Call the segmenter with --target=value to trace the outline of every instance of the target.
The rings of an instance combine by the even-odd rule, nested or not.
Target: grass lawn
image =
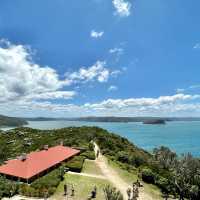
[[[137,175],[137,171],[136,170],[131,172],[129,172],[120,168],[120,166],[116,163],[110,160],[108,160],[109,165],[118,172],[119,176],[126,182],[131,185],[132,185],[133,182],[137,181],[138,177]],[[161,200],[164,199],[160,196],[162,195],[159,189],[159,188],[154,185],[150,184],[147,184],[143,182],[144,188],[146,193],[147,192],[153,199],[157,200]]]
[[[85,173],[98,175],[102,175],[101,169],[96,165],[95,161],[91,160],[88,160],[86,159],[83,166],[82,172]]]
[[[65,180],[62,182],[60,184],[57,189],[56,193],[54,195],[51,199],[55,200],[64,199],[64,195],[63,197],[64,191],[64,184],[70,185],[70,189],[72,184],[73,184],[75,191],[75,195],[73,198],[69,198],[67,199],[74,200],[87,200],[87,198],[91,192],[95,185],[96,185],[97,189],[97,196],[96,200],[103,200],[104,198],[103,189],[109,182],[105,180],[94,178],[77,175],[66,174],[65,176]],[[69,188],[69,192],[71,195],[71,191]]]

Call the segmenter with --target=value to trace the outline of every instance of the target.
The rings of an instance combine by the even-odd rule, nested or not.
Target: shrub
[[[109,185],[108,185],[102,190],[104,191],[104,195],[106,200],[123,200],[123,197],[121,193],[120,192],[119,190],[118,192],[116,188],[113,188]]]
[[[95,160],[96,159],[95,152],[93,151],[87,151],[81,154],[81,156],[83,156],[88,159],[91,160]]]
[[[20,185],[19,192],[19,194],[31,197],[43,197],[46,195],[48,195],[49,196],[54,194],[56,190],[57,187],[62,180],[63,178],[63,172],[61,171],[65,170],[61,167],[57,169],[42,177],[33,182],[31,185],[24,184]]]
[[[151,169],[147,168],[146,168],[142,170],[142,180],[145,182],[154,184],[155,182],[155,175]]]
[[[69,171],[78,172],[80,173],[82,169],[84,163],[85,157],[83,156],[77,156],[75,157],[66,163],[65,166],[69,168],[71,170]]]
[[[10,196],[16,194],[17,190],[17,183],[10,181],[5,178],[1,176],[0,177],[0,199],[5,196]]]
[[[161,189],[163,193],[169,193],[170,191],[170,184],[167,178],[162,177],[160,176],[159,175],[156,181],[156,185]]]
[[[91,141],[88,146],[89,151],[94,151],[94,145]]]

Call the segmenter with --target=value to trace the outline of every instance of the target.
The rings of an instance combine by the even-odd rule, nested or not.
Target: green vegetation
[[[101,169],[97,166],[95,162],[91,160],[85,160],[82,171],[84,173],[98,175],[102,175]]]
[[[161,147],[154,150],[154,156],[151,170],[152,172],[152,176],[156,185],[160,187],[164,193],[169,194],[174,194],[174,196],[179,196],[180,200],[186,199],[196,200],[200,199],[200,158],[195,158],[190,154],[186,154],[179,157],[167,147]]]
[[[104,154],[110,157],[113,157],[114,160],[118,159],[122,161],[128,161],[130,164],[138,166],[141,164],[147,163],[147,161],[151,156],[150,154],[143,150],[137,147],[131,143],[126,139],[121,137],[114,134],[108,133],[107,131],[97,127],[73,127],[54,130],[40,130],[23,127],[24,128],[18,128],[11,130],[7,131],[6,134],[0,132],[0,162],[5,161],[10,158],[15,158],[23,153],[28,153],[43,148],[46,143],[49,147],[57,145],[62,141],[65,146],[80,147],[84,148],[89,151],[91,147],[89,147],[90,141],[94,140],[98,143]],[[124,154],[125,158],[122,158]]]
[[[18,186],[19,186],[18,183],[13,182],[8,180],[1,176],[0,177],[0,200],[3,197],[8,197],[14,195],[16,192],[17,194]]]
[[[93,151],[89,151],[89,150],[84,152],[80,155],[83,156],[87,159],[91,160],[95,160],[96,159],[95,152]]]
[[[65,167],[69,168],[70,171],[77,172],[81,172],[81,170],[82,170],[85,158],[84,156],[77,156],[73,158],[64,165]]]
[[[64,171],[63,167],[61,167],[57,169],[42,177],[38,179],[29,185],[25,184],[21,184],[19,187],[19,194],[30,197],[48,197],[54,194],[58,185],[59,185],[60,181],[62,181],[64,177]]]
[[[132,185],[132,183],[137,181],[139,178],[139,174],[140,168],[130,167],[130,166],[128,167],[127,165],[120,162],[119,162],[108,160],[109,165],[115,170],[122,179],[123,180],[130,185]],[[145,190],[146,193],[150,195],[153,199],[157,200],[161,200],[162,199],[161,197],[162,195],[160,189],[156,186],[152,184],[148,184],[144,182],[143,181],[143,186]]]
[[[113,188],[109,185],[108,185],[104,188],[104,192],[105,198],[107,200],[123,200],[123,197],[121,193],[119,192],[121,191],[117,191],[116,188]]]
[[[68,184],[67,185],[69,189],[69,196],[71,193],[71,189],[72,184],[75,190],[75,195],[73,198],[74,200],[87,199],[87,198],[91,193],[91,192],[96,185],[97,189],[97,193],[96,200],[101,200],[105,199],[104,197],[103,188],[110,183],[106,180],[89,177],[77,175],[67,174],[65,176],[65,180],[61,182],[57,189],[55,194],[53,195],[52,199],[59,199],[63,198],[64,190],[64,184]]]
[[[15,158],[23,153],[28,153],[42,148],[47,143],[50,147],[57,145],[62,141],[66,146],[79,147],[86,149],[82,154],[65,165],[75,171],[81,171],[85,158],[90,159],[96,159],[92,148],[94,148],[90,141],[93,140],[98,144],[103,154],[107,157],[110,162],[120,166],[121,174],[131,181],[140,178],[149,183],[149,188],[145,183],[145,187],[151,192],[156,188],[151,184],[153,184],[159,187],[163,193],[180,197],[180,199],[187,198],[194,200],[200,199],[200,160],[189,155],[179,157],[167,148],[163,147],[154,150],[153,155],[137,147],[126,139],[97,127],[72,127],[55,130],[39,130],[28,128],[20,128],[0,133],[0,162],[2,163],[11,158]],[[55,188],[48,193],[54,193],[57,183],[55,185],[48,188]],[[4,180],[6,184],[2,184],[4,188],[8,188],[7,180]],[[8,195],[5,191],[3,195]],[[2,189],[3,192],[6,189]]]
[[[26,120],[18,118],[13,117],[9,117],[1,115],[0,116],[0,127],[7,126],[20,126],[25,125],[27,124]]]

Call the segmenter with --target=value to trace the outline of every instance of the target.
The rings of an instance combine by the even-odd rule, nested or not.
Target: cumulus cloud
[[[50,92],[52,97],[54,92],[58,91],[65,86],[69,85],[71,83],[67,80],[60,80],[58,73],[54,69],[47,66],[42,68],[40,65],[34,63],[31,58],[31,53],[25,46],[19,45],[13,45],[8,42],[6,47],[0,47],[0,101],[4,101],[15,100],[22,98],[27,98],[31,97],[34,98],[40,95],[44,98],[45,94],[50,94]],[[72,97],[74,95],[72,91],[72,93],[67,94]]]
[[[26,47],[22,45],[14,45],[7,41],[3,41],[4,44],[0,46],[0,107],[1,113],[15,115],[28,114],[32,117],[33,113],[49,116],[50,114],[59,116],[68,114],[69,116],[94,115],[105,115],[128,116],[147,115],[154,116],[169,115],[193,113],[199,115],[200,113],[200,95],[181,94],[185,89],[179,89],[178,94],[170,96],[162,96],[155,98],[139,98],[117,99],[108,99],[95,103],[88,103],[80,105],[70,104],[65,102],[57,103],[61,101],[51,101],[57,99],[72,99],[77,95],[75,91],[71,90],[69,91],[65,89],[70,86],[70,88],[77,85],[95,81],[101,83],[107,82],[112,77],[116,77],[123,72],[123,69],[117,70],[111,70],[105,61],[98,61],[91,66],[87,67],[82,67],[76,71],[66,73],[65,77],[61,78],[56,70],[51,67],[38,65],[32,59],[32,52]],[[187,88],[191,90],[200,88],[200,85],[193,85]],[[109,91],[113,91],[118,88],[112,84],[108,89]]]
[[[107,82],[111,73],[112,73],[106,66],[106,62],[104,61],[97,61],[95,64],[87,68],[85,67],[80,68],[79,71],[71,73],[66,73],[66,79],[70,81],[71,82],[77,83],[78,82],[86,82],[96,80],[99,82]]]
[[[96,81],[101,83],[108,81],[109,77],[112,76],[113,71],[109,70],[106,66],[106,61],[98,61],[93,65],[89,67],[82,67],[77,71],[69,73],[66,73],[66,77],[62,79],[60,77],[56,70],[51,67],[47,66],[41,66],[33,62],[32,57],[32,53],[30,49],[22,45],[16,45],[12,44],[8,41],[1,40],[0,53],[0,103],[11,101],[21,101],[23,98],[23,101],[39,100],[58,99],[69,99],[73,98],[77,94],[73,91],[67,91],[63,89],[67,87],[77,83],[85,83],[89,81]]]
[[[91,106],[92,108],[101,109],[111,109],[115,108],[122,109],[120,108],[139,107],[148,107],[157,106],[170,105],[183,101],[192,100],[200,98],[200,95],[193,95],[175,94],[177,95],[169,96],[161,96],[158,98],[139,98],[121,99],[109,99],[97,104],[91,104],[93,105],[87,104],[87,106]]]
[[[131,3],[125,0],[112,0],[113,5],[116,11],[115,10],[115,14],[119,15],[121,17],[126,17],[130,15],[131,5],[132,7]]]
[[[30,116],[32,116],[34,112],[38,114],[42,111],[43,115],[47,115],[66,116],[66,114],[76,117],[79,116],[87,116],[91,115],[104,116],[148,116],[190,116],[191,111],[194,116],[198,116],[200,112],[200,95],[191,95],[177,94],[170,96],[161,96],[157,98],[140,98],[118,99],[111,99],[105,100],[101,102],[95,103],[88,103],[80,105],[70,104],[60,104],[56,103],[54,104],[48,101],[39,102],[37,101],[27,102],[19,101],[14,104],[7,103],[6,106],[0,104],[0,108],[2,112],[6,113],[12,110],[12,113],[16,113],[21,110],[26,113],[31,113]]]
[[[104,35],[104,31],[98,31],[100,32],[93,30],[92,30],[90,34],[91,37],[94,38],[100,38]]]
[[[76,92],[74,91],[56,91],[54,92],[45,92],[43,93],[30,95],[26,97],[27,101],[29,99],[41,100],[54,99],[72,99],[76,94]]]

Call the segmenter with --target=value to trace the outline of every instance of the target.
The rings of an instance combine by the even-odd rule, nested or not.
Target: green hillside
[[[5,126],[19,126],[26,125],[27,123],[27,121],[26,120],[14,117],[11,117],[0,115],[0,127]]]

